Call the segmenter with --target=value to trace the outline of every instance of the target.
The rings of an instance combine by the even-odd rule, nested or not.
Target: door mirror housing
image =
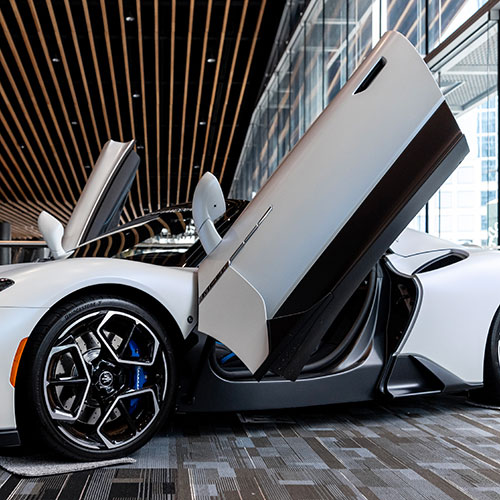
[[[198,183],[195,190],[193,199],[192,208],[194,222],[202,245],[208,256],[216,248],[222,239],[216,228],[214,223],[226,212],[226,202],[220,184],[215,176],[208,172],[203,175]]]
[[[58,220],[46,211],[42,211],[38,218],[38,227],[50,250],[52,255],[56,259],[62,258],[68,254],[64,249],[62,245],[62,240],[64,233],[64,227]]]

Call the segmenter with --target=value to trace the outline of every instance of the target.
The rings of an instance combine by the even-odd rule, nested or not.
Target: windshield
[[[75,258],[90,257],[108,257],[139,261],[164,266],[189,267],[197,267],[206,255],[196,233],[190,205],[184,205],[146,215],[122,226],[117,230],[101,237],[77,248],[71,257]],[[217,221],[216,226],[222,237],[246,206],[248,202],[236,200],[227,200],[227,209],[224,215]]]

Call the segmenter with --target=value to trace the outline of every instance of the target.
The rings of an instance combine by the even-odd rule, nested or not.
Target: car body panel
[[[434,362],[469,383],[483,383],[483,369],[486,343],[493,318],[500,304],[500,252],[492,250],[472,252],[468,258],[444,268],[416,275],[421,292],[415,321],[407,332],[398,353],[407,355],[418,354]]]
[[[2,403],[0,406],[0,430],[16,429],[15,400],[15,390],[10,381],[11,370],[18,347],[22,339],[28,337],[31,332],[43,316],[47,312],[48,308],[40,307],[22,307],[18,306],[10,307],[0,306],[0,314],[2,321],[2,332],[0,338],[0,400]]]
[[[496,291],[500,270],[500,253],[493,251],[481,251],[466,260],[442,269],[413,277],[419,284],[419,300],[413,320],[395,356],[408,354],[426,357],[471,384],[482,384],[484,349],[493,314],[500,303],[500,293]],[[1,364],[0,395],[4,404],[0,412],[0,430],[15,429],[14,390],[9,382],[10,371],[17,347],[22,338],[29,334],[53,303],[80,286],[113,282],[138,287],[164,303],[179,290],[179,272],[191,277],[190,282],[196,286],[195,270],[161,273],[163,268],[135,262],[110,259],[80,258],[46,263],[3,266],[1,275],[17,279],[16,284],[0,293],[3,327],[0,339]],[[177,405],[181,411],[223,411],[275,408],[367,400],[378,396],[377,383],[383,373],[387,302],[388,292],[382,289],[372,309],[371,320],[367,322],[366,335],[374,335],[366,357],[340,371],[335,370],[299,379],[293,382],[277,379],[235,381],[221,378],[206,359],[194,356],[181,360],[189,372],[201,371],[193,398],[188,401],[180,400]],[[42,280],[62,274],[67,276],[58,281],[57,286],[67,282],[68,288],[51,296]],[[16,303],[29,296],[36,307],[6,307],[8,303]],[[37,277],[32,283],[42,283],[30,295],[26,289],[32,280],[22,281],[21,276]],[[195,288],[190,291],[187,283],[185,295],[197,296]],[[479,313],[477,311],[478,302],[487,302]],[[142,271],[144,267],[152,269],[152,275]],[[445,298],[450,293],[457,303]],[[19,284],[19,293],[12,293]],[[47,267],[48,273],[38,272]],[[187,327],[182,335],[189,334]],[[140,286],[143,279],[147,286]],[[169,274],[172,281],[165,280]]]
[[[400,273],[409,276],[420,272],[425,269],[430,265],[448,257],[455,257],[457,261],[468,257],[471,252],[477,252],[479,248],[473,247],[468,247],[444,240],[426,233],[407,228],[403,232],[393,243],[386,258],[394,269]]]
[[[411,276],[426,265],[439,259],[440,259],[453,254],[451,250],[434,250],[432,251],[424,252],[405,257],[395,254],[388,255],[387,259],[391,264],[399,273]]]
[[[264,300],[257,290],[234,269],[230,266],[220,279],[220,285],[199,304],[199,315],[201,319],[198,325],[199,331],[217,331],[217,340],[228,346],[233,345],[234,332],[237,331],[241,340],[233,351],[238,357],[246,359],[248,368],[255,372],[259,367],[262,359],[268,356],[267,343],[266,313]],[[227,314],[227,319],[221,323],[219,316]],[[225,310],[220,312],[219,307],[221,303],[225,303]],[[239,314],[232,314],[236,310]]]
[[[263,329],[262,321],[268,320],[269,338],[261,341],[274,344],[258,350],[263,353],[270,350],[270,356],[256,359],[250,353],[239,356],[248,367],[262,365],[257,377],[271,369],[289,379],[296,377],[322,334],[315,321],[330,324],[358,285],[392,242],[465,155],[467,147],[435,81],[419,55],[407,40],[394,31],[385,35],[332,102],[317,119],[252,201],[215,250],[200,266],[198,275],[200,302],[225,284],[217,280],[229,265],[259,292],[265,303],[266,317],[254,322],[255,335]],[[218,329],[226,330],[222,323],[234,324],[244,305],[219,314],[225,305],[221,302],[200,312],[200,330],[218,339]],[[241,346],[249,332],[236,332],[227,344],[232,350],[242,352]],[[385,60],[385,65],[365,91],[357,91],[379,62]],[[328,251],[336,255],[328,258],[332,271],[331,278],[324,274],[320,260]],[[402,189],[393,184],[406,180],[406,170],[415,168],[415,178]],[[298,314],[295,330],[288,321],[271,323],[275,318],[288,317]],[[316,212],[330,215],[316,220],[305,207],[313,207]],[[410,144],[427,157],[420,162],[409,148]],[[458,146],[459,151],[449,164],[443,160]],[[204,327],[206,315],[217,315],[217,321],[209,319],[210,329]],[[313,307],[308,318],[303,319],[299,314]],[[228,292],[218,294],[220,298],[228,296]],[[425,128],[432,122],[432,131]],[[372,217],[376,210],[381,216]],[[328,319],[319,316],[328,313]]]
[[[178,325],[182,334],[185,338],[196,324],[197,314],[196,296],[197,290],[196,269],[186,268],[174,268],[153,266],[140,262],[101,258],[87,258],[83,259],[71,259],[1,267],[1,277],[13,279],[16,284],[0,293],[0,307],[18,307],[49,308],[69,295],[79,290],[102,284],[127,286],[144,292],[157,300],[167,308]]]
[[[406,228],[390,246],[390,251],[395,254],[400,256],[405,257],[427,252],[442,250],[452,250],[452,249],[468,251],[471,247],[466,247],[437,237],[432,235],[409,228]]]

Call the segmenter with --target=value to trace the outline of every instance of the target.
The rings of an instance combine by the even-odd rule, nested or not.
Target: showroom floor
[[[369,403],[280,411],[237,414],[177,415],[170,429],[166,429],[144,448],[134,455],[137,461],[133,465],[39,478],[23,479],[0,472],[0,499],[102,499],[219,498],[320,499],[333,498],[400,499],[483,499],[500,498],[500,412],[471,406],[461,397],[441,397],[413,398],[384,404]]]

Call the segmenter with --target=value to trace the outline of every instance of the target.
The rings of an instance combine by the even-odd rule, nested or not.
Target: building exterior
[[[274,54],[275,64],[252,117],[230,193],[235,198],[251,199],[321,112],[335,96],[371,48],[386,30],[397,30],[407,36],[427,61],[468,140],[471,152],[457,170],[410,225],[452,241],[485,246],[498,243],[498,97],[498,51],[497,2],[480,0],[311,0],[290,37],[276,45],[279,54]],[[291,1],[285,15],[297,14],[297,2]],[[473,29],[465,30],[471,18],[477,18]],[[460,43],[452,43],[460,36]]]

